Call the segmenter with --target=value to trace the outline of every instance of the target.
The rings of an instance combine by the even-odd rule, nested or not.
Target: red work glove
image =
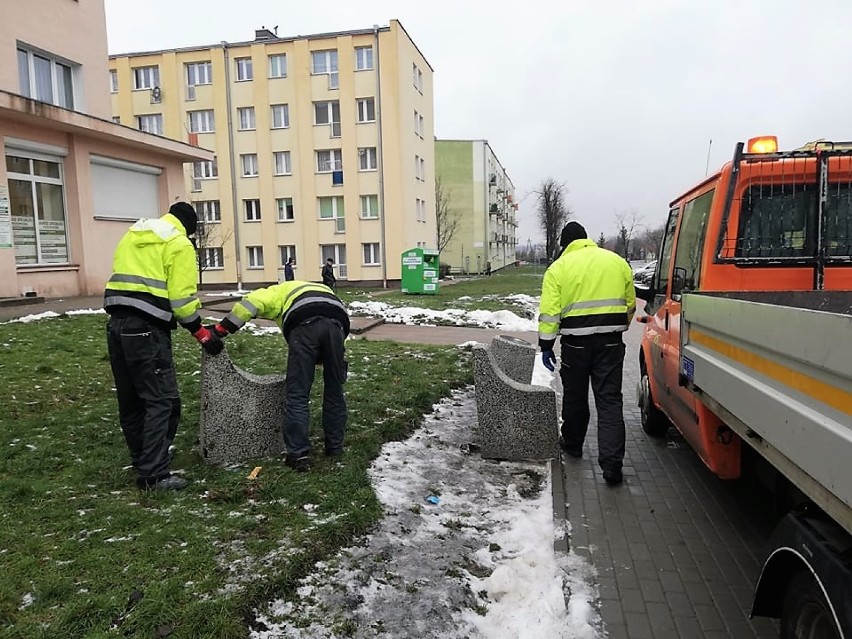
[[[202,326],[199,330],[192,334],[195,339],[201,344],[207,354],[215,356],[219,354],[223,348],[223,343],[218,334],[214,331]]]
[[[213,326],[208,328],[214,332],[215,332],[218,337],[223,338],[230,334],[229,333],[228,329],[224,327],[221,323],[218,323]]]

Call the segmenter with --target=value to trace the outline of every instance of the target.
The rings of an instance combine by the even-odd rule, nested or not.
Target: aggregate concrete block
[[[238,368],[224,351],[215,357],[202,353],[201,381],[200,452],[207,463],[218,464],[236,463],[247,459],[276,456],[284,450],[282,429],[286,408],[285,375],[256,375]]]
[[[537,460],[552,459],[558,455],[558,417],[556,395],[552,389],[531,384],[536,352],[535,346],[524,340],[509,336],[497,336],[488,347],[478,344],[473,347],[476,404],[477,402],[479,442],[482,458],[513,460]]]

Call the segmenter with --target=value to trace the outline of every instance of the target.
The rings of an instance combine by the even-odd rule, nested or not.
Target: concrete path
[[[664,439],[653,439],[643,432],[634,392],[639,378],[638,355],[641,325],[635,323],[626,336],[627,347],[623,389],[627,438],[623,485],[614,488],[606,485],[597,464],[596,417],[594,409],[581,461],[563,456],[564,498],[555,497],[557,511],[561,502],[566,504],[565,516],[571,524],[571,548],[589,559],[597,570],[602,618],[610,639],[748,639],[778,637],[777,624],[765,618],[748,619],[753,586],[759,574],[766,542],[775,520],[766,510],[767,501],[741,482],[718,480],[673,427]]]

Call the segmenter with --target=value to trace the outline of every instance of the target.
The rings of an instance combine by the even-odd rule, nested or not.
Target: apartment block
[[[184,178],[195,205],[207,223],[200,241],[204,285],[262,285],[282,279],[284,262],[294,257],[296,279],[319,280],[321,266],[329,256],[334,259],[337,279],[363,283],[383,283],[400,280],[400,254],[411,247],[435,247],[433,95],[431,67],[399,22],[393,19],[387,27],[283,38],[265,28],[256,31],[254,41],[110,56],[109,67],[113,118],[122,125],[186,141],[215,151],[214,159],[187,165]]]
[[[452,273],[483,273],[490,266],[492,272],[514,263],[517,244],[517,220],[518,204],[513,183],[487,140],[436,140],[436,178],[439,190],[446,208],[446,224],[455,227],[455,231],[441,254],[441,262],[450,266]]]
[[[5,11],[0,36],[0,297],[39,296],[48,297],[99,294],[112,271],[112,249],[129,226],[140,217],[157,217],[171,202],[188,196],[183,179],[183,163],[210,160],[213,154],[187,144],[114,124],[110,119],[110,99],[107,84],[108,56],[103,0],[30,0],[25,9]]]

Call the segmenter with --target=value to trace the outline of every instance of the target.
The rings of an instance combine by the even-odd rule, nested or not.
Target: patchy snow
[[[80,309],[70,310],[66,312],[67,315],[72,316],[78,315],[97,314],[105,314],[106,312],[103,308],[97,309],[90,309]]]
[[[470,453],[471,430],[477,419],[473,388],[468,388],[437,404],[419,429],[406,441],[386,443],[369,473],[386,515],[361,545],[347,548],[328,561],[317,564],[313,573],[302,579],[293,598],[274,601],[258,613],[251,629],[252,639],[295,638],[330,639],[344,635],[362,639],[370,637],[470,639],[535,637],[592,639],[602,636],[600,619],[595,610],[594,570],[588,561],[572,553],[566,555],[553,551],[554,539],[566,532],[554,526],[548,464],[492,462]]]
[[[503,330],[520,332],[529,331],[537,331],[537,323],[533,320],[521,317],[509,310],[492,311],[480,310],[466,310],[458,309],[436,310],[417,307],[394,307],[386,303],[374,301],[366,302],[352,301],[349,305],[349,310],[355,315],[365,315],[384,318],[386,322],[410,325],[442,323],[463,326],[478,326]]]
[[[32,314],[24,316],[4,322],[5,323],[30,323],[36,321],[58,317],[61,315],[59,313],[52,311],[47,311],[37,314]]]

